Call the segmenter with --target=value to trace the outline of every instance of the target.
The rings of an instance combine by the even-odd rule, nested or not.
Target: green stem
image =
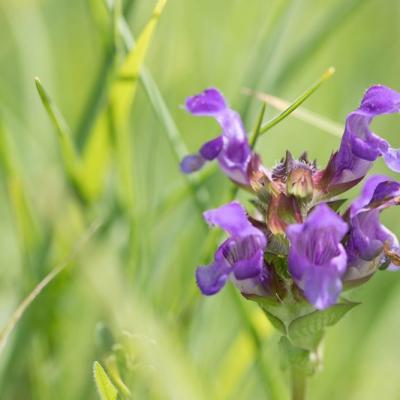
[[[291,399],[294,400],[305,400],[306,392],[306,377],[304,373],[297,368],[292,368],[291,372],[292,388],[292,395]]]

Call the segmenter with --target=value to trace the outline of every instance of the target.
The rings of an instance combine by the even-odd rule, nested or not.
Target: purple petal
[[[205,90],[201,93],[197,95],[190,97],[186,100],[186,109],[191,113],[195,115],[208,116],[214,116],[215,114],[225,110],[227,106],[224,98],[222,94],[215,88],[210,88]]]
[[[234,275],[231,278],[236,287],[244,294],[262,296],[270,296],[272,293],[270,287],[271,281],[270,283],[270,278],[268,273],[268,269],[264,267],[261,272],[257,277],[240,280],[236,279]]]
[[[350,212],[350,216],[353,217],[357,212],[368,204],[369,204],[374,194],[376,187],[381,183],[389,180],[389,178],[383,175],[374,175],[369,178],[364,185],[360,196],[356,198],[353,202],[351,206]]]
[[[400,149],[398,149],[388,148],[384,154],[383,155],[384,160],[388,167],[392,170],[396,172],[400,172]]]
[[[239,115],[233,110],[229,108],[223,96],[217,89],[211,88],[195,96],[188,98],[186,102],[186,109],[195,116],[207,116],[214,117],[222,129],[222,135],[219,137],[203,145],[200,151],[202,157],[207,160],[218,158],[221,168],[228,177],[241,184],[248,185],[249,181],[247,173],[247,167],[251,157],[251,152],[246,133]]]
[[[342,283],[339,275],[333,270],[325,269],[311,268],[305,276],[304,287],[304,291],[308,301],[318,309],[324,309],[334,305],[337,301],[342,289]]]
[[[354,254],[363,259],[369,261],[379,256],[382,251],[384,242],[390,239],[391,237],[386,228],[379,221],[379,210],[369,210],[358,214],[350,221],[351,229],[348,243],[346,247]],[[352,263],[353,259],[348,261]]]
[[[383,248],[385,243],[391,247],[397,245],[397,239],[393,233],[380,223],[380,211],[388,207],[399,203],[400,188],[400,184],[392,179],[384,176],[377,175],[371,177],[366,181],[361,194],[351,205],[349,214],[350,218],[350,229],[349,236],[346,246],[346,250],[349,256],[348,259],[349,267],[352,271],[351,276],[347,277],[349,280],[353,276],[360,278],[373,273],[379,265],[383,252]]]
[[[214,262],[211,267],[200,267],[197,271],[197,279],[199,286],[203,293],[208,294],[212,294],[220,290],[229,276],[231,276],[233,281],[244,293],[251,294],[267,293],[266,282],[266,267],[264,263],[264,251],[267,241],[263,233],[249,222],[245,211],[238,202],[232,202],[217,209],[207,211],[203,214],[206,220],[210,225],[216,225],[223,229],[231,236],[221,244],[215,254]],[[255,289],[251,293],[250,288]]]
[[[205,162],[204,158],[201,155],[197,154],[192,154],[194,155],[189,155],[183,158],[183,159],[180,164],[181,171],[187,174],[197,171],[201,169]]]
[[[242,237],[250,235],[254,235],[259,236],[261,241],[265,241],[265,238],[261,231],[254,227],[249,221],[245,210],[236,200],[219,208],[206,211],[203,215],[208,224],[220,227],[221,228],[234,237]]]
[[[367,90],[358,109],[348,115],[345,130],[339,150],[330,161],[330,163],[326,169],[331,174],[330,179],[330,185],[333,186],[347,182],[356,181],[364,176],[371,167],[373,162],[380,156],[383,156],[390,169],[400,172],[400,150],[391,149],[388,142],[375,134],[370,130],[369,126],[374,117],[385,114],[400,113],[400,93],[381,85],[371,87]]]
[[[202,266],[197,268],[196,273],[196,280],[199,288],[204,295],[212,295],[220,291],[223,287],[228,279],[230,268],[223,264],[214,263],[208,266]]]
[[[396,91],[390,88],[383,85],[376,85],[369,88],[366,92],[363,98],[359,109],[372,116],[385,114],[389,114],[399,112],[400,104],[400,94]]]
[[[374,175],[367,179],[364,185],[360,196],[353,201],[350,208],[350,217],[352,218],[356,215],[364,211],[371,209],[376,209],[380,210],[399,203],[400,189],[400,183],[391,178],[381,175]]]
[[[199,152],[201,156],[205,159],[209,161],[213,160],[218,156],[222,149],[223,145],[223,140],[222,136],[218,136],[218,137],[210,141],[205,143],[201,148]]]
[[[242,258],[237,261],[234,266],[233,271],[236,279],[241,280],[252,278],[257,276],[261,273],[264,263],[264,252],[262,248],[257,249],[249,258]]]
[[[288,259],[289,271],[298,286],[303,290],[306,297],[316,308],[322,309],[328,307],[336,302],[341,290],[341,278],[345,272],[347,261],[346,253],[340,242],[346,234],[348,227],[341,217],[332,210],[325,204],[319,204],[304,223],[289,225],[285,231],[290,243]]]

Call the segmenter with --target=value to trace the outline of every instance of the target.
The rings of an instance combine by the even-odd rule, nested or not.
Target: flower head
[[[289,271],[297,284],[303,290],[306,297],[316,308],[322,309],[336,303],[342,288],[341,278],[346,271],[347,257],[345,250],[341,242],[348,229],[347,224],[333,211],[326,204],[321,204],[311,213],[303,224],[296,224],[288,226],[286,234],[290,242],[290,246],[288,259]]]
[[[197,154],[186,156],[181,163],[182,172],[189,173],[199,170],[203,166],[205,162],[217,159],[221,168],[228,177],[239,184],[247,185],[249,182],[247,170],[249,162],[251,158],[251,152],[246,133],[239,115],[228,106],[222,94],[216,88],[210,88],[197,95],[188,98],[186,102],[186,107],[187,111],[196,116],[209,116],[215,118],[221,127],[222,131],[221,135],[203,145]]]
[[[400,93],[383,86],[374,86],[367,90],[358,109],[348,115],[340,147],[323,170],[318,170],[316,161],[310,162],[305,152],[297,160],[289,152],[272,170],[263,166],[259,157],[251,151],[239,115],[229,108],[221,93],[212,88],[187,100],[187,108],[193,115],[213,116],[222,127],[222,135],[203,145],[198,154],[186,157],[180,166],[187,172],[198,169],[208,160],[217,159],[223,171],[236,183],[253,193],[254,216],[249,217],[239,203],[233,202],[204,214],[206,222],[223,228],[230,236],[218,247],[212,265],[199,267],[196,272],[198,285],[203,293],[209,295],[217,293],[230,278],[246,297],[260,302],[259,296],[263,297],[262,307],[273,316],[283,320],[286,327],[294,318],[303,316],[304,310],[328,308],[338,302],[344,283],[347,288],[364,282],[379,268],[400,269],[399,245],[396,236],[380,223],[380,212],[390,206],[400,204],[400,183],[384,176],[374,176],[368,179],[360,196],[353,201],[347,211],[341,215],[338,211],[345,200],[335,197],[359,183],[365,176],[377,158],[382,157],[391,170],[400,171],[400,151],[390,147],[389,143],[370,130],[370,124],[375,116],[400,112]]]

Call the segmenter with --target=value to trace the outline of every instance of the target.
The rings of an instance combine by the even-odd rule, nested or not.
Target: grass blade
[[[0,355],[6,345],[10,335],[25,312],[36,298],[47,286],[50,283],[72,262],[84,246],[92,237],[97,231],[101,225],[101,222],[95,221],[91,225],[86,232],[78,242],[68,257],[57,266],[50,271],[25,298],[19,305],[0,332]]]
[[[34,78],[35,84],[42,103],[56,131],[59,141],[60,148],[63,159],[64,167],[67,175],[70,179],[74,187],[80,191],[84,190],[79,181],[79,175],[81,168],[81,161],[73,143],[70,129],[60,111],[43,86],[39,78]]]
[[[12,152],[5,128],[1,119],[0,120],[0,165],[4,171],[7,184],[8,193],[15,217],[19,242],[21,249],[25,254],[29,253],[38,239],[39,229],[35,221],[21,177]]]
[[[261,127],[260,131],[260,135],[265,133],[284,119],[288,116],[310,97],[321,85],[333,75],[335,71],[333,67],[328,68],[324,74],[308,89],[301,95],[288,107],[285,110]]]
[[[178,164],[189,152],[184,143],[180,132],[157,85],[152,76],[145,66],[141,67],[140,80],[157,117],[163,123],[167,137],[176,160]],[[188,182],[189,188],[200,211],[206,210],[206,204],[208,197],[208,193],[202,185],[201,179],[196,175],[185,174],[185,177]],[[119,23],[119,31],[126,48],[130,51],[135,45],[135,41],[133,36],[125,19],[121,16]]]
[[[166,3],[166,0],[158,0],[151,17],[140,35],[137,45],[132,49],[123,63],[119,70],[117,78],[112,84],[110,92],[110,104],[116,140],[115,146],[118,171],[119,171],[119,180],[120,194],[125,205],[129,210],[133,210],[134,204],[133,174],[132,167],[132,157],[131,153],[132,149],[131,137],[127,128],[129,111],[137,89],[137,85],[140,69],[143,63],[155,29],[160,16]]]
[[[107,42],[104,56],[99,70],[90,93],[86,104],[83,108],[82,115],[79,122],[76,134],[77,138],[77,145],[79,150],[82,150],[86,147],[87,141],[94,127],[96,120],[105,107],[110,86],[113,79],[118,53],[115,44],[115,34],[111,43]],[[100,29],[104,30],[102,27],[110,16],[114,17],[113,1],[91,0],[91,2],[97,4],[91,4],[92,14],[100,27]],[[124,3],[126,10],[129,10],[134,2],[133,0],[126,0]]]
[[[266,108],[266,103],[265,101],[262,105],[259,115],[257,119],[257,122],[250,139],[250,145],[252,149],[254,149],[261,130],[263,120]]]
[[[292,112],[292,115],[297,118],[328,133],[341,138],[344,129],[342,125],[328,118],[322,116],[318,114],[301,107],[300,107]],[[289,108],[291,103],[285,100],[275,96],[266,93],[255,91],[246,88],[242,91],[246,94],[256,96],[260,100],[269,105],[282,112]]]

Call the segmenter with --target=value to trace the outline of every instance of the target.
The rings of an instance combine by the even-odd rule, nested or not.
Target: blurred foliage
[[[0,0],[0,255],[0,326],[4,326],[23,298],[58,264],[68,257],[94,220],[102,220],[102,225],[63,271],[48,285],[25,312],[0,355],[0,399],[98,399],[92,371],[95,359],[103,380],[107,375],[121,398],[154,399],[287,399],[286,376],[281,372],[277,355],[279,337],[257,306],[241,298],[231,286],[214,298],[202,298],[195,286],[194,271],[196,264],[210,260],[213,241],[201,217],[201,210],[221,204],[231,193],[230,183],[211,166],[200,175],[190,179],[179,174],[178,159],[189,150],[193,151],[219,130],[213,121],[189,117],[181,108],[185,97],[212,85],[219,87],[243,116],[248,131],[254,128],[260,108],[258,100],[242,93],[244,86],[292,101],[332,64],[338,72],[304,103],[308,110],[341,124],[370,84],[381,83],[400,89],[399,65],[400,3],[395,0],[201,0],[152,1],[148,0]],[[400,275],[380,271],[366,286],[348,295],[363,304],[327,333],[325,368],[310,381],[309,399],[400,399],[400,382],[397,375],[400,288]],[[273,165],[288,148],[296,155],[305,150],[323,166],[341,139],[303,121],[290,116],[258,139],[257,147],[266,165]],[[398,148],[399,115],[379,119],[373,126]],[[400,235],[398,209],[385,212],[383,222]],[[382,163],[377,163],[374,172],[389,173]],[[278,114],[267,106],[265,120]]]

